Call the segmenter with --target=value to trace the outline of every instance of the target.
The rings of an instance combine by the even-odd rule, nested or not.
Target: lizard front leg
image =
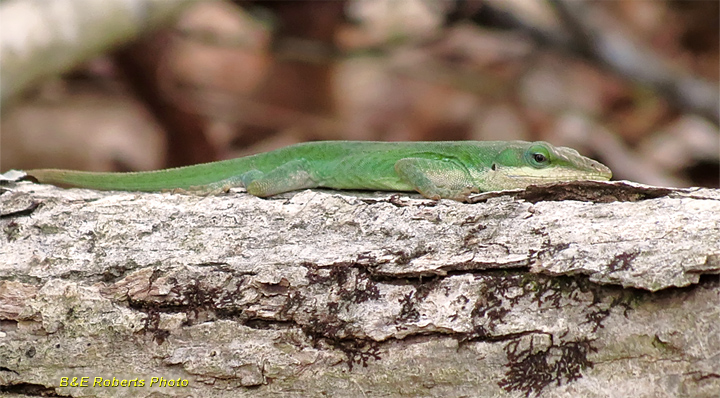
[[[396,173],[422,195],[430,199],[437,200],[444,198],[460,201],[466,201],[469,195],[474,192],[478,192],[478,188],[474,186],[472,179],[465,168],[449,160],[440,160],[420,158],[405,158],[398,160],[395,164]]]

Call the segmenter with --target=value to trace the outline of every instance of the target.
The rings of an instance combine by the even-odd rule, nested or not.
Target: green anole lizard
[[[581,180],[609,180],[612,175],[609,168],[598,162],[583,156],[573,149],[553,146],[545,142],[498,141],[403,142],[319,141],[293,145],[265,153],[239,158],[189,166],[152,171],[121,173],[48,169],[26,170],[27,174],[33,177],[39,182],[105,190],[138,191],[156,191],[173,190],[207,194],[225,191],[233,187],[245,187],[250,194],[264,197],[295,190],[318,187],[338,189],[402,191],[417,191],[429,199],[445,198],[464,201],[471,193],[524,188],[531,184]]]

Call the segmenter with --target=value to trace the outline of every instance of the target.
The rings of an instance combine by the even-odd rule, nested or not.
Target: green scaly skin
[[[612,175],[610,169],[600,163],[583,156],[573,149],[553,146],[545,142],[503,141],[399,142],[320,141],[293,145],[270,152],[234,159],[154,171],[123,173],[91,172],[51,169],[27,170],[27,174],[41,182],[104,190],[139,191],[186,191],[202,194],[221,192],[233,187],[245,187],[250,194],[264,197],[295,190],[319,187],[338,189],[399,191],[418,191],[425,197],[436,200],[442,198],[465,201],[471,193],[524,188],[528,185],[580,180],[609,180]]]

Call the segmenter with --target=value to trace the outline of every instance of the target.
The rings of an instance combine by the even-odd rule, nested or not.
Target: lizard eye
[[[545,145],[537,144],[530,147],[526,152],[525,156],[528,163],[532,166],[536,168],[541,168],[549,166],[550,162],[550,154],[548,149]]]
[[[533,160],[537,163],[543,163],[547,161],[547,160],[546,156],[541,153],[534,153],[533,156]]]

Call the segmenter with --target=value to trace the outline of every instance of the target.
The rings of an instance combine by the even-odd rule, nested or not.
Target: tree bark
[[[204,197],[165,193],[102,192],[23,183],[0,186],[0,392],[22,395],[125,397],[136,396],[269,397],[478,397],[715,397],[720,386],[720,190],[658,188],[617,182],[563,184],[526,190],[478,195],[474,204],[425,200],[416,195],[306,190],[264,200],[240,192]]]

